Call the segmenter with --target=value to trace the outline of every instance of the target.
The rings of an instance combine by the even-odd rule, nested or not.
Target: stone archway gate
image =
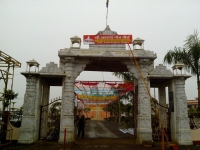
[[[43,103],[47,103],[49,92],[49,86],[62,86],[62,93],[61,116],[59,142],[64,142],[64,137],[63,132],[65,128],[67,131],[67,142],[74,141],[74,83],[77,76],[83,71],[98,71],[121,72],[131,72],[135,79],[134,85],[138,87],[138,105],[137,128],[137,139],[138,143],[142,143],[144,141],[152,141],[151,110],[151,106],[149,94],[145,89],[144,85],[136,66],[132,61],[132,56],[130,51],[127,51],[124,44],[118,45],[96,45],[90,44],[88,49],[82,49],[80,45],[81,39],[77,37],[71,37],[71,43],[78,43],[80,47],[75,47],[71,46],[70,48],[61,49],[58,53],[60,60],[59,66],[52,62],[48,64],[38,72],[32,72],[28,71],[20,73],[26,77],[27,83],[24,101],[24,114],[20,134],[20,138],[18,142],[23,143],[31,143],[38,140],[39,122],[40,111],[39,106]],[[167,99],[163,99],[166,93],[165,88],[168,85],[169,91],[173,91],[172,99],[174,111],[173,111],[171,119],[172,132],[172,140],[185,145],[192,144],[190,135],[189,122],[187,115],[187,106],[185,92],[185,86],[184,88],[185,81],[189,76],[181,74],[182,75],[175,75],[167,70],[164,66],[160,66],[154,69],[154,60],[158,56],[152,51],[142,49],[134,49],[132,52],[137,61],[144,79],[148,86],[148,88],[153,87],[159,87],[159,98],[162,98],[161,102]],[[108,25],[105,30],[97,32],[100,34],[107,34],[118,35],[115,31],[110,30]]]

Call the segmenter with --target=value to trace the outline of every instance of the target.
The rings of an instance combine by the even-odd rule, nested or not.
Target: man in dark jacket
[[[83,116],[79,119],[78,126],[78,137],[80,137],[81,132],[82,134],[82,138],[84,138],[84,129],[86,122],[84,115],[81,115]]]

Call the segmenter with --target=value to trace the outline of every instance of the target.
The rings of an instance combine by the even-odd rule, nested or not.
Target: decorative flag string
[[[108,14],[108,10],[109,0],[107,0],[106,3],[107,10],[106,19],[106,25],[107,27],[107,22]]]

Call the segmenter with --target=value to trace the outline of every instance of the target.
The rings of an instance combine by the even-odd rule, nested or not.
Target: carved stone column
[[[137,133],[137,142],[141,144],[141,143],[145,141],[146,142],[152,142],[152,135],[151,118],[151,108],[150,97],[144,83],[140,75],[138,78],[138,116]],[[149,90],[149,80],[146,78],[148,73],[148,66],[141,63],[140,68],[145,81],[147,87]]]
[[[49,104],[49,98],[50,86],[48,85],[43,85],[42,101],[42,106],[44,106],[46,107],[42,107],[41,114],[42,112],[41,117],[41,122],[40,133],[40,137],[41,139],[45,137],[47,135],[47,131],[48,125],[47,127],[48,119],[48,113],[49,109],[48,111],[48,106],[45,106],[45,105]]]
[[[75,97],[74,92],[74,83],[76,78],[84,69],[86,65],[89,61],[89,59],[83,60],[76,59],[76,60],[72,57],[63,57],[65,58],[61,58],[60,63],[62,70],[65,71],[66,76],[65,77],[63,81],[62,96],[62,105],[60,123],[60,129],[59,142],[64,142],[64,129],[66,129],[67,133],[66,141],[70,142],[74,141],[74,128],[75,130],[74,123],[74,101]]]
[[[175,93],[174,92],[175,113],[175,117],[174,115],[176,121],[174,122],[173,122],[175,126],[175,132],[176,136],[175,137],[176,142],[181,145],[192,145],[191,136],[191,131],[189,125],[188,111],[187,106],[187,100],[185,92],[185,81],[183,77],[180,77],[180,78],[173,81]]]
[[[59,142],[64,142],[64,130],[66,129],[67,134],[66,139],[69,143],[70,142],[74,141],[74,79],[75,81],[74,70],[75,66],[73,57],[65,57],[65,62],[64,67],[66,76],[65,76],[63,84],[62,100],[60,124],[60,129]]]
[[[158,90],[159,100],[159,104],[165,107],[167,107],[166,104],[166,92],[165,87],[159,87]],[[167,114],[168,112],[166,111],[168,110],[162,107],[160,107],[159,111],[159,115],[161,120],[163,124],[166,129],[168,128],[168,121]]]
[[[129,70],[133,75],[136,80],[137,78],[138,90],[138,100],[137,104],[138,109],[137,124],[137,129],[136,133],[137,137],[137,142],[138,144],[142,144],[143,141],[152,142],[152,136],[151,117],[151,110],[150,97],[144,83],[142,78],[139,72],[137,67],[134,64],[133,66],[133,62],[127,61],[125,61],[125,65],[126,63]],[[148,89],[149,89],[149,81],[147,78],[148,73],[149,69],[149,61],[144,60],[140,60],[139,65],[140,70],[144,79]]]
[[[166,92],[165,87],[160,87],[158,88],[159,100],[159,104],[160,104],[164,106],[166,106]]]
[[[40,92],[41,88],[40,84],[39,79],[36,75],[36,72],[34,75],[28,74],[26,74],[26,90],[24,98],[23,112],[23,116],[21,125],[20,130],[20,136],[18,142],[21,143],[25,143],[27,144],[32,143],[38,140],[39,128],[39,116],[40,106],[39,108],[40,102]]]

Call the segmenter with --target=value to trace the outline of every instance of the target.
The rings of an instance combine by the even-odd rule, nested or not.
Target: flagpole
[[[107,10],[106,21],[106,25],[107,27],[107,22],[108,12],[108,8],[107,6]]]
[[[106,25],[107,27],[107,22],[108,14],[108,10],[109,0],[107,0],[106,3],[107,10],[106,19]]]

